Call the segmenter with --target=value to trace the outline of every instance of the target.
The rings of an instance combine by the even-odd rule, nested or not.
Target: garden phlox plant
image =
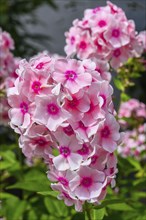
[[[15,82],[13,87],[8,89],[8,101],[11,108],[9,111],[10,123],[11,127],[20,135],[19,144],[25,156],[30,160],[35,157],[42,157],[48,168],[47,176],[51,182],[51,186],[53,190],[58,191],[58,199],[63,200],[67,206],[75,205],[76,211],[82,211],[83,206],[86,201],[90,203],[97,204],[106,197],[106,190],[108,185],[115,186],[115,176],[117,172],[117,160],[114,154],[120,137],[119,129],[119,125],[114,116],[114,108],[112,100],[113,89],[108,80],[97,71],[96,62],[85,59],[81,61],[74,59],[51,56],[44,53],[38,55],[27,61],[25,59],[20,61],[17,71],[18,77]],[[107,65],[104,72],[108,72]],[[102,60],[99,64],[103,65]]]
[[[130,156],[140,160],[146,157],[146,110],[146,106],[144,103],[140,102],[136,99],[130,99],[129,101],[125,102],[122,103],[119,109],[119,115],[118,113],[119,121],[121,127],[125,134],[124,135],[122,140],[122,144],[118,146],[118,152],[122,157],[126,157]]]
[[[65,51],[68,56],[75,55],[81,60],[91,58],[101,59],[109,62],[112,68],[116,69],[122,65],[131,57],[136,57],[140,56],[145,46],[145,39],[146,35],[143,31],[139,36],[135,29],[135,24],[133,20],[128,20],[123,10],[110,2],[111,1],[107,1],[107,5],[102,7],[98,7],[93,9],[87,9],[84,11],[84,15],[81,20],[77,19],[73,20],[73,26],[69,30],[69,31],[65,33],[66,38],[66,42]],[[99,62],[97,62],[97,68],[99,68],[98,65]]]
[[[4,31],[0,28],[0,92],[4,95],[1,97],[0,110],[0,117],[1,119],[0,124],[4,125],[8,125],[9,118],[8,117],[8,113],[9,107],[6,96],[6,90],[14,85],[14,82],[17,77],[17,75],[15,71],[18,66],[19,58],[14,57],[11,51],[14,50],[14,42],[12,38],[8,32]]]

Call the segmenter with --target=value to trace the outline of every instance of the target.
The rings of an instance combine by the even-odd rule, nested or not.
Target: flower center
[[[83,123],[84,122],[80,121],[78,123],[80,128],[84,130],[88,129],[87,128]]]
[[[65,146],[61,146],[60,149],[60,155],[61,153],[64,157],[68,157],[70,154],[71,153],[69,148]]]
[[[72,100],[68,100],[68,106],[73,109],[73,108],[77,108],[75,107],[77,106],[79,102],[77,98],[74,97]]]
[[[49,103],[51,104],[48,104],[47,109],[49,114],[54,115],[58,114],[59,113],[59,109],[57,105],[53,103]]]
[[[44,64],[45,63],[41,62],[35,67],[38,69],[42,69],[44,65]]]
[[[83,146],[80,150],[76,151],[81,155],[87,155],[89,153],[89,149],[86,144],[83,144]]]
[[[110,134],[110,130],[109,130],[108,126],[105,126],[101,131],[101,137],[106,138],[108,138]]]
[[[102,28],[103,27],[107,25],[107,24],[105,20],[101,20],[98,22],[98,26]]]
[[[75,41],[75,37],[73,35],[70,39],[71,44],[73,45]]]
[[[70,135],[74,134],[74,132],[71,126],[69,124],[68,126],[63,128],[63,130],[68,136],[72,136]]]
[[[91,11],[95,14],[99,11],[100,11],[100,7],[97,7]]]
[[[40,138],[35,140],[35,144],[38,144],[40,147],[44,147],[47,143],[47,141],[45,140],[46,139]]]
[[[61,177],[59,177],[58,180],[62,185],[67,186],[68,186],[68,182],[65,178]]]
[[[102,74],[102,72],[100,68],[98,67],[97,66],[95,70],[100,73],[101,76]]]
[[[38,94],[38,93],[41,89],[40,86],[41,88],[41,83],[38,81],[34,81],[32,85],[32,88],[35,93]]]
[[[87,113],[91,113],[95,108],[95,107],[91,101],[90,106],[90,108]]]
[[[28,105],[24,102],[23,101],[20,105],[21,112],[24,114],[28,112]]]
[[[120,49],[115,49],[117,50],[114,50],[113,54],[115,57],[119,57],[121,54],[121,53]]]
[[[80,184],[84,187],[86,188],[87,186],[87,188],[91,186],[93,182],[92,178],[90,177],[83,177],[83,179],[82,179]]]
[[[72,70],[68,70],[65,72],[65,76],[67,80],[74,81],[77,77],[77,73]]]
[[[79,45],[79,48],[83,50],[85,50],[87,46],[86,42],[85,41],[81,41]]]
[[[91,163],[93,166],[96,162],[98,158],[98,157],[99,156],[95,155],[91,157]]]
[[[120,36],[120,32],[119,29],[113,29],[112,34],[113,37],[118,38]]]

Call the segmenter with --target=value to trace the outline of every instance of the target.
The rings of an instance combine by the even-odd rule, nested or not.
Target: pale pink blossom
[[[92,76],[87,72],[85,70],[81,62],[76,60],[71,59],[73,60],[59,59],[55,64],[54,71],[52,76],[54,80],[58,83],[62,83],[62,85],[66,88],[73,94],[77,93],[79,90],[91,84]]]
[[[62,108],[55,96],[51,95],[44,95],[40,96],[37,96],[35,100],[36,106],[36,108],[34,114],[34,120],[38,123],[46,126],[50,131],[54,131],[66,120],[70,117],[70,115],[67,111]]]
[[[105,179],[105,176],[103,172],[86,167],[81,167],[77,173],[76,177],[70,181],[70,187],[72,191],[75,195],[76,196],[81,200],[86,201],[84,200],[89,200],[93,198],[95,198],[99,196],[102,190],[103,183]]]

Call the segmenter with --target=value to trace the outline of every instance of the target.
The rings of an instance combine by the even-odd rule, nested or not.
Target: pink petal
[[[69,164],[66,158],[65,158],[61,155],[58,156],[54,158],[53,157],[53,162],[56,169],[60,171],[64,171],[70,168],[69,165]]]

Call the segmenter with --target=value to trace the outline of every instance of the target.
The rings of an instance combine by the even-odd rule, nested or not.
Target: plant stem
[[[85,203],[84,208],[85,206],[84,210],[85,214],[85,220],[94,220],[92,215],[92,211],[93,211],[91,206],[87,203]]]

